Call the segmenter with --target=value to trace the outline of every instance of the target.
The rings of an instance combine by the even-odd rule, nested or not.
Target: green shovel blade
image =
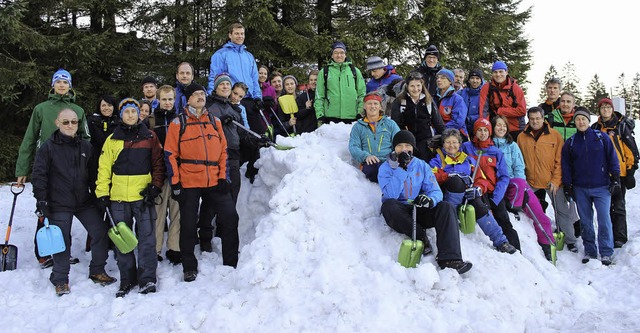
[[[553,235],[556,241],[556,244],[557,250],[562,251],[564,248],[565,235],[564,232],[561,231],[553,233]]]
[[[460,229],[463,234],[470,234],[475,232],[476,218],[475,214],[475,210],[473,206],[466,204],[468,205],[463,205],[459,207],[458,212],[458,216],[460,224]]]
[[[128,226],[125,222],[119,222],[116,226],[109,229],[108,235],[120,252],[124,254],[128,253],[134,250],[138,243],[138,241],[133,232]]]

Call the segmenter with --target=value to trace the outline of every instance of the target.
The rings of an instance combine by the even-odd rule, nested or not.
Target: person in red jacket
[[[165,159],[167,166],[167,176],[171,178],[172,197],[179,202],[181,227],[179,244],[182,256],[183,274],[184,281],[189,282],[196,280],[198,272],[198,262],[194,254],[194,248],[198,241],[197,231],[198,211],[211,216],[200,217],[204,220],[213,220],[213,214],[217,215],[217,224],[222,244],[223,265],[236,267],[238,259],[238,215],[230,193],[230,186],[226,178],[227,143],[220,120],[209,114],[205,107],[206,95],[205,88],[193,82],[183,90],[188,103],[183,112],[183,116],[176,117],[169,126],[165,143]]]
[[[502,115],[506,117],[509,123],[509,133],[515,141],[519,133],[523,130],[525,125],[524,118],[527,109],[523,91],[516,82],[517,81],[508,75],[508,67],[503,61],[496,61],[492,67],[492,80],[487,84],[483,86],[480,92],[479,103],[479,110],[483,110],[483,112],[489,111],[491,119],[496,115]]]

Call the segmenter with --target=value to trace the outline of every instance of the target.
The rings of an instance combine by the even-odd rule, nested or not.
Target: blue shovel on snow
[[[37,231],[36,238],[38,246],[38,251],[39,255],[43,257],[55,254],[62,252],[66,250],[66,246],[64,240],[61,229],[58,226],[49,224],[49,221],[45,216],[44,221],[44,227]]]

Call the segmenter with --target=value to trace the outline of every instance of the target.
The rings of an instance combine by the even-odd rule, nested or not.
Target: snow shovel
[[[18,249],[17,246],[9,244],[9,240],[11,231],[13,217],[14,215],[17,198],[18,195],[24,191],[24,185],[15,183],[12,183],[10,187],[12,194],[13,192],[14,197],[8,225],[6,232],[5,240],[5,244],[2,248],[1,253],[0,272],[8,270],[15,270],[17,266]],[[15,186],[18,190],[13,190]]]
[[[555,198],[552,201],[554,210],[554,214],[556,225],[557,231],[553,233],[553,235],[556,241],[556,247],[558,251],[562,251],[564,248],[565,235],[563,231],[560,231],[558,223],[557,214],[557,204]]]
[[[465,203],[459,207],[458,213],[458,217],[460,225],[460,229],[464,235],[470,234],[475,232],[476,219],[475,208],[471,205],[468,204],[468,201],[465,197]],[[479,151],[478,155],[475,169],[471,179],[472,185],[471,183],[471,187],[475,181],[475,178],[479,169],[480,169],[479,164],[480,158],[482,154],[482,151]]]
[[[403,241],[400,248],[398,257],[398,261],[403,267],[410,268],[415,268],[420,261],[424,247],[424,244],[422,240],[416,240],[416,231],[417,227],[416,214],[416,209],[414,205],[413,210],[413,226],[412,239]]]
[[[294,95],[283,95],[278,98],[278,102],[283,112],[284,113],[289,115],[293,120],[295,117],[295,113],[299,112],[298,111],[298,107]],[[297,135],[297,131],[295,125],[293,125],[293,132],[288,136],[293,136]]]
[[[537,225],[542,231],[548,241],[550,246],[552,262],[554,266],[556,265],[557,257],[557,243],[553,241],[552,240],[544,229],[542,225],[535,214],[533,214],[533,212],[528,203],[526,201],[525,205],[529,212],[533,218],[534,221]]]
[[[255,137],[260,139],[261,137],[260,135],[246,127],[240,123],[234,120],[232,120],[233,123],[240,128],[246,131]],[[279,145],[271,141],[270,140],[267,144],[272,147],[276,148],[278,150],[289,150],[295,148],[290,146]]]
[[[66,249],[64,238],[61,230],[58,226],[54,225],[50,225],[48,218],[44,217],[43,220],[44,227],[39,229],[36,234],[36,239],[38,247],[38,252],[41,257],[48,256],[59,253],[64,252]]]
[[[109,209],[108,207],[106,210],[107,215],[112,226],[108,231],[108,235],[111,240],[121,253],[125,254],[133,251],[138,244],[138,241],[133,232],[126,223],[127,222],[122,221],[117,224],[115,224]]]
[[[281,127],[288,137],[289,136],[293,136],[292,133],[289,133],[286,128],[282,121],[280,119],[277,115],[275,111],[273,109],[269,108],[269,109]]]

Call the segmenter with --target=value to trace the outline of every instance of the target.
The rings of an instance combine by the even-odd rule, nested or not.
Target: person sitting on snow
[[[410,199],[416,208],[416,221],[419,226],[416,237],[425,243],[423,254],[429,254],[432,250],[427,238],[426,228],[435,227],[437,236],[436,240],[438,251],[436,259],[441,269],[454,268],[460,275],[472,269],[472,263],[462,260],[458,227],[454,205],[443,201],[443,195],[431,170],[425,161],[412,156],[417,142],[411,132],[403,130],[394,135],[392,142],[394,149],[379,169],[378,179],[382,192],[382,204],[381,211],[387,224],[396,231],[411,236],[413,228],[412,212],[413,206],[409,203]]]

